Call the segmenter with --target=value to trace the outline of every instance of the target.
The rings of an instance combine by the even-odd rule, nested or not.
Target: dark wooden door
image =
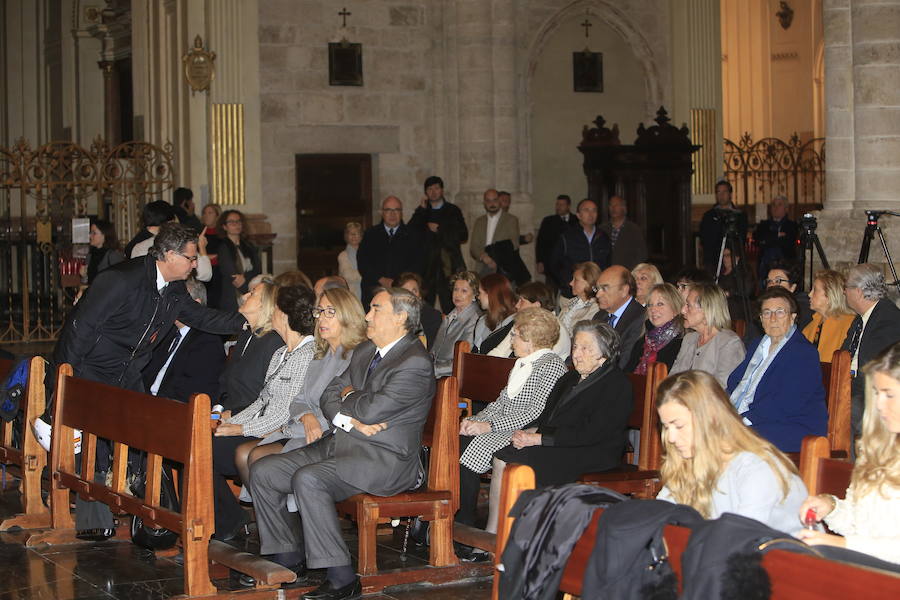
[[[296,198],[298,253],[297,260],[298,268],[314,280],[320,277],[338,273],[337,256],[345,247],[343,233],[345,225],[352,221],[361,223],[365,229],[371,224],[372,198],[371,156],[362,154],[325,154],[307,155],[296,155]]]

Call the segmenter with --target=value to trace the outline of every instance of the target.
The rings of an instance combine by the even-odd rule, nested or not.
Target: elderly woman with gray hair
[[[534,469],[538,487],[573,483],[583,473],[607,470],[620,465],[624,448],[627,423],[633,405],[632,388],[629,378],[617,365],[619,350],[619,335],[607,324],[583,319],[575,324],[572,351],[573,369],[557,380],[539,417],[524,428],[513,432],[510,444],[494,454],[491,493],[491,510],[488,522],[488,531],[495,531],[502,471],[508,462],[527,464]]]
[[[562,360],[552,349],[559,336],[560,326],[555,316],[543,308],[528,308],[517,312],[511,333],[513,350],[517,360],[510,373],[507,384],[496,401],[475,415],[462,421],[460,427],[460,507],[456,519],[459,523],[474,525],[481,474],[489,471],[494,452],[509,445],[514,432],[528,426],[544,411],[547,399],[557,381],[568,372]]]

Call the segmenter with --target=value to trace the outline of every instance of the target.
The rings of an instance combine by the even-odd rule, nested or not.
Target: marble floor
[[[58,546],[34,549],[24,547],[25,532],[0,533],[0,600],[36,599],[59,600],[91,599],[158,600],[183,594],[183,569],[171,558],[159,557],[128,542],[105,541],[75,546]],[[442,586],[411,586],[387,588],[382,593],[365,596],[372,600],[482,600],[490,597],[491,580],[484,577]],[[401,554],[403,527],[398,527],[393,534],[379,536],[378,565],[380,570],[410,568],[427,564],[427,549],[411,547],[405,556]],[[15,481],[10,481],[4,474],[0,498],[0,516],[13,515],[21,509]],[[222,578],[213,581],[221,591],[239,588],[223,571]],[[240,546],[252,552],[259,548],[256,536],[252,534],[240,542]],[[344,534],[353,553],[356,547],[355,530],[348,524]]]

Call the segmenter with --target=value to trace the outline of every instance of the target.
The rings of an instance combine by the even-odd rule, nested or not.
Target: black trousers
[[[227,479],[239,476],[235,461],[235,452],[238,446],[249,441],[259,441],[259,438],[243,436],[214,437],[212,445],[213,463],[213,484],[215,525],[217,534],[224,535],[234,531],[247,522],[247,515],[227,483]],[[249,486],[249,481],[243,484]]]
[[[473,471],[460,463],[459,471],[460,493],[460,505],[455,517],[455,521],[465,525],[474,526],[476,519],[477,502],[481,484],[481,475]],[[474,436],[464,436],[460,435],[460,456],[464,452],[469,444],[474,438]]]

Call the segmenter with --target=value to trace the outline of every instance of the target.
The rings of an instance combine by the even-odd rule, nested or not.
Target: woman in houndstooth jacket
[[[502,391],[498,399],[473,417],[463,420],[460,426],[460,507],[455,519],[461,523],[473,526],[481,474],[489,470],[494,452],[508,445],[513,432],[524,427],[536,419],[544,409],[546,401],[557,380],[567,372],[566,364],[551,350],[559,336],[559,323],[552,313],[542,308],[528,308],[517,313],[511,334],[513,351],[518,360],[510,373],[507,385]]]

